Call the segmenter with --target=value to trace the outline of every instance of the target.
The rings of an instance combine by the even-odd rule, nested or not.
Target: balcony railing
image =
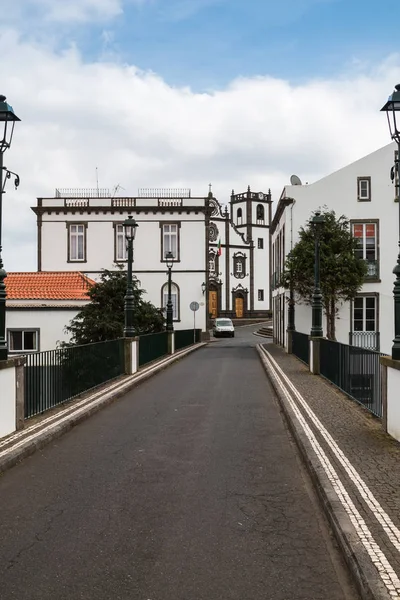
[[[379,277],[379,264],[377,260],[372,261],[370,260],[366,260],[367,268],[367,273],[365,278],[368,280],[369,279],[378,279]]]
[[[370,350],[379,351],[380,347],[380,332],[365,332],[358,331],[354,332],[349,332],[349,345]]]

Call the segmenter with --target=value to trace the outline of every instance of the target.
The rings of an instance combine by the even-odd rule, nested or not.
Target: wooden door
[[[244,313],[244,301],[243,297],[236,297],[235,300],[235,308],[236,318],[242,318]]]
[[[218,302],[217,291],[211,290],[209,292],[209,311],[212,315],[213,319],[217,318],[218,314]]]

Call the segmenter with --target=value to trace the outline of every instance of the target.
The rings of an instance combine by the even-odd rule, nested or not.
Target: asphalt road
[[[249,328],[238,330],[234,340],[218,340],[170,367],[0,477],[0,600],[242,600],[355,600],[357,596],[331,536],[254,347],[258,340]]]

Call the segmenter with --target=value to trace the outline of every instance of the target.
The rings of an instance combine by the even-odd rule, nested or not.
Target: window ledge
[[[364,280],[364,284],[369,283],[380,283],[383,281],[379,278],[365,278]]]

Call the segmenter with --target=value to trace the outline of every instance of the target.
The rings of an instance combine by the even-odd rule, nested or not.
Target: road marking
[[[400,600],[400,581],[395,571],[389,562],[384,553],[373,537],[365,521],[355,506],[344,485],[322,447],[317,440],[308,423],[290,394],[284,383],[287,378],[281,379],[280,374],[281,369],[274,359],[262,346],[258,344],[257,348],[264,365],[281,390],[297,418],[315,453],[342,505],[349,517],[361,542],[378,572],[380,578],[391,598]]]
[[[50,431],[60,424],[68,420],[71,412],[74,415],[78,415],[84,412],[88,405],[95,406],[102,403],[102,401],[108,398],[112,392],[123,390],[133,382],[140,381],[148,374],[161,369],[159,368],[166,363],[175,361],[178,357],[183,356],[193,351],[193,347],[189,349],[184,349],[178,352],[171,357],[168,357],[145,369],[139,373],[137,373],[104,389],[77,403],[73,406],[58,414],[48,418],[33,426],[28,430],[23,430],[11,436],[2,442],[0,447],[24,436],[22,440],[0,452],[0,459],[10,453],[28,443],[33,441],[44,433]],[[48,425],[43,428],[43,424]]]
[[[375,497],[373,493],[344,453],[324,426],[306,402],[300,393],[283,371],[279,365],[272,356],[268,353],[270,359],[277,370],[290,389],[291,389],[301,405],[316,427],[328,444],[334,454],[356,487],[365,502],[387,535],[391,542],[398,552],[400,552],[400,531],[396,526]]]

